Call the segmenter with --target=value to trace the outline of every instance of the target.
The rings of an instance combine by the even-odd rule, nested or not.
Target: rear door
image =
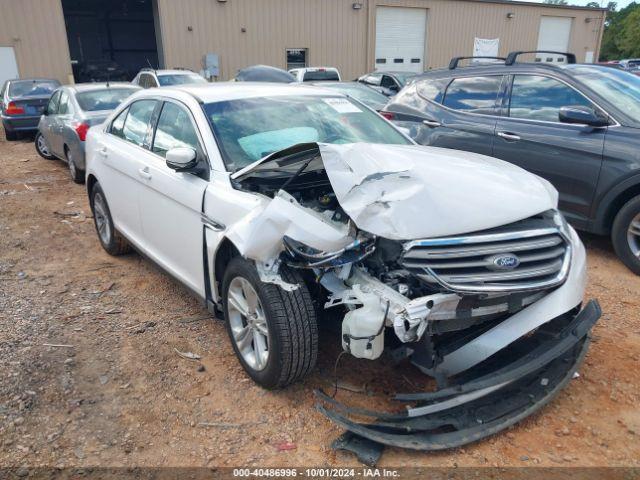
[[[608,128],[595,128],[579,125],[570,125],[559,121],[560,108],[566,106],[584,106],[599,110],[597,106],[579,91],[562,80],[545,75],[527,74],[517,74],[512,77],[503,108],[503,115],[498,120],[493,151],[493,156],[511,162],[550,181],[560,193],[560,207],[571,221],[579,227],[585,227],[589,214],[602,163],[605,134]]]
[[[51,142],[49,143],[49,147],[53,153],[59,157],[64,158],[64,138],[65,128],[72,117],[73,113],[70,97],[67,91],[63,90],[61,93],[57,114],[51,118],[53,127],[52,129]]]
[[[62,90],[57,90],[51,97],[45,110],[46,114],[41,117],[39,124],[39,131],[43,136],[50,151],[53,151],[53,144],[55,133],[56,118],[58,111]]]
[[[146,252],[148,248],[143,235],[138,203],[138,199],[141,189],[145,188],[144,180],[146,175],[144,157],[150,155],[151,121],[159,102],[153,99],[143,99],[134,102],[114,119],[108,129],[108,134],[103,136],[96,146],[96,155],[101,159],[100,163],[104,166],[99,173],[99,179],[106,196],[116,228],[135,244]]]
[[[144,162],[145,177],[142,181],[144,187],[140,192],[139,202],[144,234],[149,255],[164,268],[202,297],[205,298],[203,252],[203,225],[201,216],[204,193],[208,185],[208,180],[190,173],[176,171],[168,167],[165,160],[167,151],[173,148],[186,147],[195,150],[198,158],[206,164],[205,152],[200,134],[192,115],[187,106],[177,101],[167,100],[163,105],[159,115],[151,150],[140,159]]]
[[[489,75],[485,76],[465,77],[450,79],[423,80],[415,83],[415,87],[403,90],[396,104],[391,104],[390,109],[395,112],[404,111],[409,112],[396,115],[397,124],[410,130],[410,135],[420,144],[468,151],[487,155],[491,155],[495,127],[497,122],[498,106],[503,80],[503,75]]]

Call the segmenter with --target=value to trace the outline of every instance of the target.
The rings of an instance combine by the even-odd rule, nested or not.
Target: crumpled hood
[[[488,156],[448,149],[410,145],[386,145],[357,143],[343,145],[319,144],[324,166],[340,205],[360,229],[393,240],[405,240],[461,234],[505,225],[557,207],[558,194],[549,182],[514,165]]]

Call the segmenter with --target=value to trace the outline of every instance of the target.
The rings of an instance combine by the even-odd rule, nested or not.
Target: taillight
[[[15,104],[15,102],[9,102],[5,111],[7,115],[13,115],[24,114],[25,112],[24,108]]]
[[[77,125],[76,124],[75,130],[78,136],[81,141],[85,141],[86,140],[86,136],[89,129],[89,125],[85,123],[81,123]]]
[[[393,112],[383,111],[378,112],[385,118],[390,121],[394,119],[395,118],[395,114]]]

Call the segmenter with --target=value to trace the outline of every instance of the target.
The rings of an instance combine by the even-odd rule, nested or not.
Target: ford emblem
[[[510,270],[514,269],[520,265],[520,260],[516,255],[509,253],[505,254],[501,254],[491,257],[491,261],[495,269],[500,270]]]

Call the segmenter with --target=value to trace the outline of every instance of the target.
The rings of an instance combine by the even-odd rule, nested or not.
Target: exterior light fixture
[[[515,14],[512,12],[508,12],[510,13],[507,13],[506,17],[509,19],[511,19],[515,17]]]
[[[352,4],[352,8],[355,10],[359,10],[363,8],[363,4],[360,2],[355,2]]]

